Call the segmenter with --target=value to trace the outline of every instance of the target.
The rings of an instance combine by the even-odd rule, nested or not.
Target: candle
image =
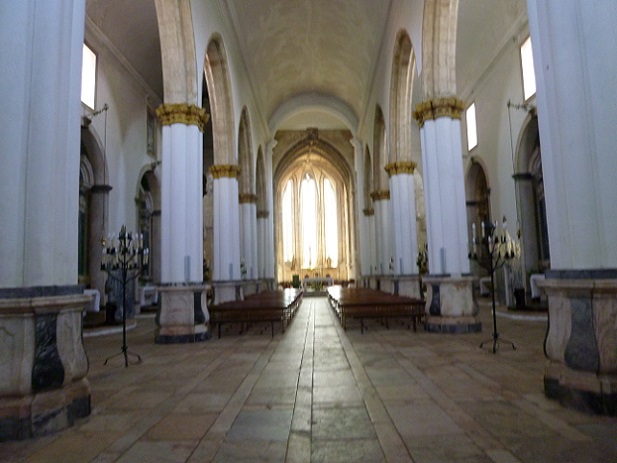
[[[485,222],[483,221],[481,223],[482,233],[482,237],[484,240],[485,236]]]
[[[476,239],[476,225],[474,222],[472,225],[472,242],[475,243]]]

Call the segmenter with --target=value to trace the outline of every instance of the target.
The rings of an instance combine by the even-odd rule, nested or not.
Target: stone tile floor
[[[617,418],[592,416],[569,410],[542,396],[542,377],[545,360],[541,348],[547,321],[498,317],[500,335],[517,343],[515,352],[505,344],[495,355],[477,345],[491,336],[490,310],[486,301],[482,301],[483,334],[445,335],[409,331],[404,326],[386,328],[373,321],[364,335],[353,325],[344,333],[324,298],[306,298],[288,331],[271,338],[269,326],[257,326],[241,336],[234,327],[221,338],[190,345],[154,345],[154,319],[140,318],[136,329],[128,333],[129,350],[141,354],[144,362],[125,368],[121,356],[104,366],[104,359],[120,351],[121,334],[84,339],[90,362],[89,378],[92,391],[92,414],[69,430],[29,441],[0,444],[0,461],[20,463],[64,462],[122,463],[225,462],[379,462],[454,463],[617,462]]]

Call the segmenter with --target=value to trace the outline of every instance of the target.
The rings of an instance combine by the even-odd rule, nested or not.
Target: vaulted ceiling
[[[358,119],[367,100],[393,0],[202,0],[216,2],[221,12],[228,16],[262,116],[267,121],[275,117],[281,108],[293,101],[306,108],[281,123],[278,128],[297,129],[314,126],[324,129],[345,127],[341,120],[320,110],[318,105],[311,102],[335,101]],[[87,0],[87,24],[99,30],[162,100],[162,78],[160,48],[154,0]],[[457,36],[457,84],[459,91],[464,91],[479,79],[516,29],[526,21],[526,0],[460,0]]]

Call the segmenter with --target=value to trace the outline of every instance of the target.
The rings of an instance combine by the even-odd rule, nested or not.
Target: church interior
[[[27,0],[0,4],[0,157],[0,462],[482,462],[505,463],[617,461],[617,205],[615,114],[617,110],[617,3],[607,0],[153,0]]]

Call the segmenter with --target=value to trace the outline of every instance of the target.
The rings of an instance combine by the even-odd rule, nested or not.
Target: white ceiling
[[[368,95],[392,0],[217,0],[222,3],[236,34],[258,106],[265,120],[277,119],[278,128],[295,129],[314,127],[325,129],[347,128],[346,123],[331,112],[318,110],[326,100],[347,110],[348,120],[359,120]],[[526,0],[460,0],[457,36],[457,91],[464,91],[477,81],[507,41],[512,39],[512,32],[526,17]],[[87,15],[162,100],[163,92],[159,37],[154,0],[87,0]],[[294,108],[289,117],[278,117],[289,102],[299,102],[307,108]],[[306,95],[314,95],[320,104],[310,104]]]

